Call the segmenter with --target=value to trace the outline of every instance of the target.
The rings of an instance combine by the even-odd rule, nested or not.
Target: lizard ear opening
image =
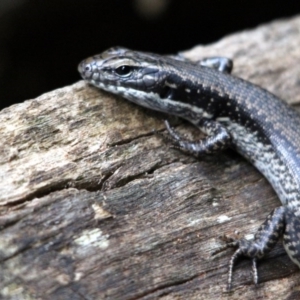
[[[164,86],[166,87],[162,88],[159,94],[160,98],[163,99],[171,99],[173,94],[173,89],[171,87],[167,86]]]

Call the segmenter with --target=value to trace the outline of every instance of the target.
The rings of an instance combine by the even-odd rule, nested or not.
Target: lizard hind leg
[[[265,221],[261,225],[255,235],[253,240],[248,240],[244,238],[238,239],[227,238],[228,244],[220,250],[215,251],[213,255],[229,247],[233,247],[237,249],[231,258],[229,264],[227,289],[230,291],[232,284],[232,280],[233,268],[236,261],[240,256],[244,256],[248,257],[252,260],[253,280],[256,286],[258,282],[258,275],[256,261],[266,255],[276,244],[283,232],[285,225],[286,212],[287,208],[282,206],[277,208],[276,208],[270,213]]]
[[[300,234],[299,236],[300,228],[300,218],[295,215],[293,211],[288,208],[287,207],[286,216],[286,220],[288,220],[288,222],[286,222],[286,226],[283,237],[283,243],[286,251],[293,262],[300,267]]]

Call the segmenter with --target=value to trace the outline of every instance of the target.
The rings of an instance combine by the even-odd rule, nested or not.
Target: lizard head
[[[107,91],[121,96],[139,105],[152,109],[173,114],[191,120],[199,120],[202,114],[203,110],[194,106],[190,103],[183,101],[192,95],[182,95],[187,91],[191,91],[186,87],[187,81],[182,80],[178,72],[178,64],[185,64],[174,58],[147,53],[134,51],[125,48],[115,47],[107,50],[100,54],[88,58],[82,61],[78,66],[78,70],[84,80],[97,87]]]

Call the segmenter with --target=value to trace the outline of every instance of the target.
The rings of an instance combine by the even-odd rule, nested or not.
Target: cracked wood
[[[217,237],[224,233],[231,234],[237,229],[242,233],[255,230],[272,208],[278,206],[279,200],[264,178],[248,163],[231,151],[197,160],[172,149],[151,131],[164,129],[163,120],[166,116],[149,111],[97,90],[80,81],[71,86],[56,90],[29,101],[4,109],[0,114],[1,155],[0,218],[0,259],[1,263],[0,294],[3,299],[12,299],[13,295],[35,299],[161,299],[228,299],[225,290],[229,251],[211,259],[210,253],[221,244]],[[227,37],[217,43],[204,47],[199,46],[184,54],[191,59],[219,55],[231,57],[235,62],[234,74],[259,84],[294,105],[300,107],[299,33],[300,17],[273,23]],[[237,265],[234,278],[233,297],[242,292],[245,298],[298,298],[299,294],[291,289],[300,276],[298,269],[289,259],[279,244],[266,260],[259,262],[260,283],[257,290],[251,286],[252,278],[246,260]],[[199,133],[187,124],[179,123],[178,129],[184,133]]]

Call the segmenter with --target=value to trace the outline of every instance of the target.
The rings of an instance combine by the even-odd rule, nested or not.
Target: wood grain
[[[166,116],[136,106],[115,96],[97,90],[80,81],[73,85],[47,93],[37,98],[6,108],[0,112],[0,176],[1,180],[0,191],[0,295],[1,299],[239,299],[298,299],[300,295],[295,287],[299,282],[300,271],[290,260],[280,243],[258,266],[259,276],[259,287],[253,287],[250,260],[243,260],[235,267],[232,293],[226,293],[227,270],[231,249],[211,258],[211,253],[223,244],[218,237],[224,234],[233,234],[237,230],[243,235],[253,234],[272,209],[279,205],[279,200],[266,180],[245,160],[230,150],[198,160],[172,149],[152,130],[164,130],[163,121]],[[233,57],[235,64],[234,74],[259,84],[287,101],[300,110],[300,16],[262,26],[255,29],[231,35],[212,45],[198,46],[183,54],[193,59],[215,55]],[[177,129],[194,137],[200,136],[189,124],[172,119]]]

